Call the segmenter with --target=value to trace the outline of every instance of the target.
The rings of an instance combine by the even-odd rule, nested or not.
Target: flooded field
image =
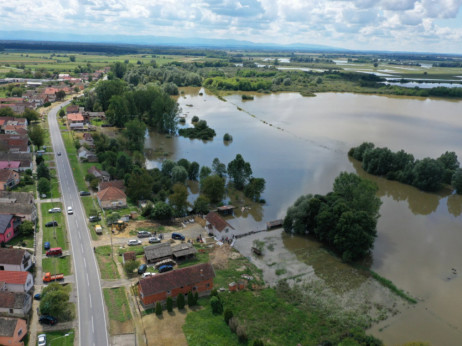
[[[462,338],[462,302],[460,298],[462,262],[460,251],[462,247],[462,198],[447,191],[432,194],[419,191],[415,188],[366,174],[357,162],[349,160],[346,153],[351,147],[367,141],[396,150],[403,149],[418,158],[437,157],[446,151],[455,151],[462,160],[462,138],[461,103],[442,100],[401,98],[332,93],[319,94],[315,97],[305,98],[295,93],[256,95],[254,101],[242,101],[240,95],[226,96],[226,103],[200,89],[189,89],[178,101],[188,124],[194,115],[206,121],[218,133],[213,141],[206,142],[178,137],[168,138],[151,132],[145,142],[149,168],[159,166],[164,158],[177,160],[183,157],[209,167],[216,156],[227,165],[239,152],[252,166],[254,176],[266,178],[266,190],[262,197],[266,200],[266,204],[237,212],[230,223],[243,233],[264,227],[267,221],[284,217],[286,209],[303,193],[328,193],[336,176],[342,171],[355,172],[377,182],[382,203],[378,228],[378,234],[371,260],[371,269],[391,280],[399,287],[420,300],[416,307],[402,309],[370,330],[388,345],[420,340],[440,345],[454,345]],[[270,236],[274,251],[267,250],[268,259],[254,259],[264,271],[265,280],[272,283],[279,278],[296,276],[293,280],[311,278],[321,279],[333,292],[364,292],[362,287],[368,286],[370,279],[356,275],[352,269],[337,261],[315,242],[302,238],[292,237],[276,231],[269,233],[261,233],[255,237]],[[240,239],[237,246],[245,254],[253,240],[253,236]],[[225,144],[222,139],[227,132],[233,136],[233,142]],[[382,296],[384,291],[369,289],[370,294]],[[280,262],[270,258],[273,253],[284,257]],[[190,193],[199,193],[196,185]]]

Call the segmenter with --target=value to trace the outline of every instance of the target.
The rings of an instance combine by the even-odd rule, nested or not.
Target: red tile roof
[[[14,178],[14,172],[8,169],[3,169],[1,170],[0,171],[0,182],[6,182],[10,179]]]
[[[71,113],[67,115],[67,119],[70,121],[83,122],[84,120],[82,114],[78,113]]]
[[[27,282],[28,275],[32,275],[29,272],[25,271],[0,271],[0,282],[4,282],[8,284],[18,284],[23,285]]]
[[[205,219],[216,229],[220,232],[222,231],[227,227],[234,229],[231,225],[224,220],[220,215],[215,212],[210,212],[206,215]]]
[[[111,201],[115,200],[124,199],[126,198],[126,194],[121,190],[115,187],[111,186],[97,193],[97,196],[100,201]]]
[[[215,275],[212,265],[209,262],[200,264],[175,270],[166,273],[160,274],[142,279],[139,282],[141,291],[145,297],[155,294],[173,290],[173,289],[197,284],[206,280],[213,279]]]
[[[123,191],[125,191],[125,189],[124,180],[111,180],[113,181],[104,182],[100,182],[99,185],[99,190],[102,191],[109,187],[114,187],[119,189]]]

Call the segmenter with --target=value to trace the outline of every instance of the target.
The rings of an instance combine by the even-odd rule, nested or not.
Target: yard
[[[74,330],[62,330],[64,331],[59,331],[47,332],[45,333],[47,337],[47,345],[58,346],[73,346],[74,344],[74,339],[75,337]]]
[[[110,246],[100,246],[95,249],[97,259],[101,274],[101,279],[119,279],[120,277],[116,264],[113,259],[111,255],[111,250]]]
[[[110,331],[112,335],[119,334],[133,333],[134,329],[131,312],[130,310],[126,292],[124,287],[119,287],[117,288],[107,288],[103,289],[104,298],[108,311],[110,322]]]

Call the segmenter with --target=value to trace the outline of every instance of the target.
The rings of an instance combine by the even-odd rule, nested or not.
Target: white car
[[[136,239],[130,239],[132,240],[128,240],[128,245],[131,246],[141,245],[143,243],[140,240]]]
[[[51,213],[59,213],[61,212],[61,208],[60,208],[54,207],[56,208],[49,209],[48,212]]]
[[[149,243],[159,243],[162,241],[157,237],[150,237],[149,239]]]
[[[73,210],[72,207],[68,206],[70,207],[67,207],[67,213],[68,215],[72,215],[73,214]]]
[[[38,335],[38,346],[45,346],[47,345],[46,334],[42,334]]]
[[[142,278],[150,277],[155,275],[157,273],[148,272],[146,272],[142,274]]]

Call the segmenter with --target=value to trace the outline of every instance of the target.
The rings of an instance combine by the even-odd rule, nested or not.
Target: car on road
[[[149,243],[159,243],[162,241],[157,237],[150,237],[149,239]]]
[[[94,222],[99,221],[102,219],[98,216],[90,216],[89,219],[90,222]]]
[[[33,298],[36,300],[40,300],[41,299],[41,295],[42,294],[39,293],[35,294]]]
[[[88,191],[80,191],[80,196],[89,196],[92,194]]]
[[[41,315],[39,319],[39,322],[42,324],[54,325],[55,324],[58,322],[56,318],[52,316],[48,315]]]
[[[37,338],[38,340],[38,346],[45,346],[47,345],[47,341],[46,334],[40,334],[40,336],[39,334]]]
[[[61,208],[55,207],[56,208],[52,208],[47,211],[50,213],[59,213],[61,212]]]
[[[171,265],[163,265],[158,268],[159,273],[162,273],[167,272],[173,270],[173,266]]]
[[[49,250],[51,247],[50,242],[45,242],[44,244],[44,248],[45,250]]]
[[[136,239],[130,239],[132,240],[128,240],[128,245],[131,246],[141,245],[143,243],[140,240]]]
[[[147,265],[145,264],[141,264],[138,269],[138,274],[141,275],[145,273],[147,269]]]
[[[153,235],[150,232],[146,231],[140,231],[137,233],[137,237],[142,238],[150,237]]]
[[[61,152],[58,152],[57,155],[60,156],[61,156]]]
[[[55,221],[49,221],[51,222],[47,222],[45,225],[45,227],[51,227],[58,226],[58,223]]]
[[[68,215],[72,215],[73,214],[73,210],[72,207],[68,206],[70,207],[67,207],[67,213]]]
[[[176,232],[172,233],[172,239],[181,240],[185,240],[185,236],[184,235],[180,233],[174,233]]]

